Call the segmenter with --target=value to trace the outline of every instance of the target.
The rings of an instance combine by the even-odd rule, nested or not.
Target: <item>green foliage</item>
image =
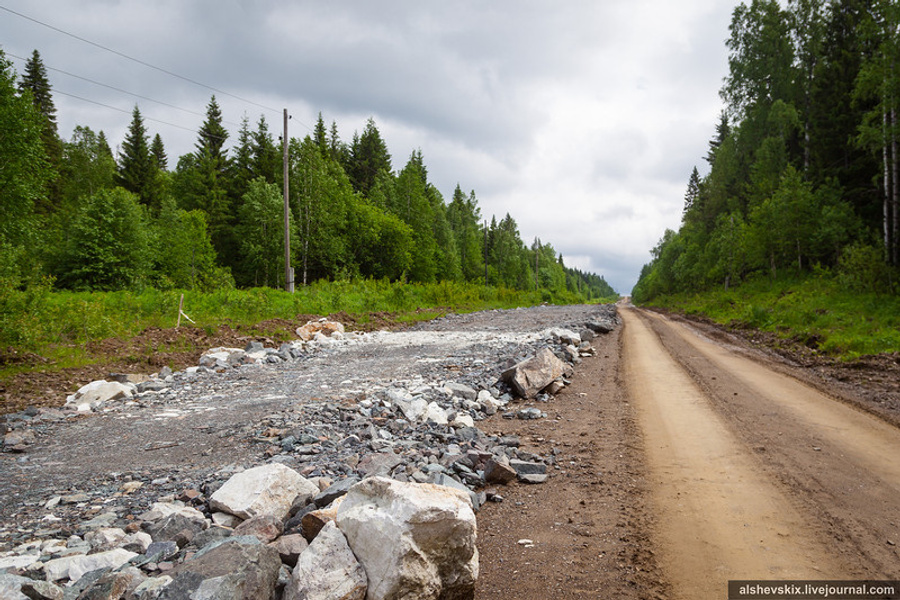
[[[52,188],[53,170],[41,141],[42,128],[54,115],[48,86],[36,53],[20,95],[16,93],[14,73],[3,58],[0,84],[0,185],[0,285],[9,290],[50,274],[59,288],[108,290],[150,285],[163,289],[212,290],[236,286],[282,287],[284,283],[283,186],[282,155],[287,143],[289,169],[290,257],[296,282],[304,287],[320,280],[347,281],[362,277],[411,284],[451,282],[500,285],[503,289],[537,290],[533,300],[591,300],[615,294],[601,277],[568,268],[549,244],[527,249],[511,216],[484,227],[474,190],[466,197],[458,186],[450,205],[430,181],[421,150],[413,151],[403,169],[394,174],[385,141],[371,118],[349,146],[339,139],[336,122],[328,130],[320,114],[312,136],[276,143],[263,116],[253,132],[245,115],[234,147],[229,149],[223,114],[214,96],[210,99],[194,152],[180,157],[171,173],[162,137],[149,135],[137,105],[116,161],[103,134],[79,125],[59,158],[61,180]]]
[[[750,327],[774,333],[785,343],[801,344],[820,352],[849,361],[863,355],[900,351],[900,297],[865,291],[860,287],[848,287],[844,276],[806,275],[800,277],[784,278],[774,282],[765,278],[753,278],[738,288],[727,290],[709,290],[702,293],[682,293],[657,297],[651,304],[691,314],[702,314],[719,323],[743,328]],[[872,263],[878,253],[877,249],[859,247],[853,260],[870,268],[883,263],[880,259]]]
[[[240,224],[238,228],[239,247],[243,259],[242,263],[246,268],[253,285],[262,286],[283,287],[285,270],[284,205],[282,195],[278,188],[259,177],[251,182],[240,209]],[[291,230],[291,246],[295,246],[297,242],[294,221],[291,217],[288,224]]]
[[[161,289],[180,289],[210,291],[222,287],[231,288],[234,284],[227,270],[217,266],[215,252],[208,234],[205,213],[199,210],[185,211],[176,207],[173,199],[166,199],[155,223],[154,251],[153,256],[155,263],[155,286]]]
[[[150,261],[149,242],[145,215],[135,195],[121,188],[114,188],[109,190],[102,190],[86,198],[78,208],[68,229],[66,242],[54,274],[60,286],[72,289],[101,290],[112,290],[132,287],[144,281],[149,273]]]
[[[39,224],[35,211],[37,205],[44,202],[47,197],[48,185],[54,175],[46,155],[42,138],[44,119],[34,106],[28,95],[21,96],[16,93],[14,70],[0,49],[0,278],[16,286],[30,274],[34,266],[33,261]]]
[[[136,194],[142,203],[157,210],[159,209],[160,197],[157,181],[157,174],[159,170],[150,152],[148,134],[139,107],[135,106],[132,115],[132,120],[119,156],[119,165],[116,183],[130,192]]]
[[[857,242],[852,245],[845,247],[842,252],[838,265],[838,280],[847,290],[864,293],[877,294],[890,293],[894,284],[891,269],[885,263],[883,249],[861,242]]]
[[[894,254],[873,252],[868,241],[883,232],[884,246],[896,250],[897,197],[895,141],[900,132],[892,115],[900,94],[899,79],[889,67],[900,53],[896,26],[900,15],[896,2],[865,3],[858,0],[790,0],[786,6],[773,0],[752,0],[734,9],[728,45],[730,72],[721,91],[730,119],[722,116],[706,157],[711,169],[704,178],[692,173],[687,192],[681,229],[664,233],[632,294],[638,303],[665,295],[726,290],[764,276],[773,284],[810,273],[840,274],[839,279],[851,288],[884,291]],[[740,318],[755,325],[767,323],[768,306],[759,303]],[[859,156],[862,146],[870,150],[870,157]],[[881,167],[872,158],[880,152]]]

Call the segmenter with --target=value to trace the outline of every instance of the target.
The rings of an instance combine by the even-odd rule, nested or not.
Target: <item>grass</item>
[[[811,275],[806,277],[776,281],[757,279],[726,291],[721,289],[694,294],[678,294],[655,299],[647,304],[694,315],[703,315],[718,323],[731,326],[748,327],[774,333],[781,339],[802,344],[843,360],[852,360],[864,355],[900,352],[900,296],[856,292],[843,287],[832,277]]]
[[[224,290],[211,293],[147,290],[141,292],[123,291],[102,293],[53,291],[49,286],[35,286],[26,290],[0,290],[0,379],[23,370],[44,370],[92,364],[97,358],[89,347],[92,342],[112,338],[129,339],[149,328],[174,328],[177,322],[179,299],[184,292],[184,311],[196,325],[211,335],[222,325],[250,328],[250,333],[268,336],[270,332],[253,326],[272,319],[294,319],[299,315],[326,315],[345,311],[364,323],[377,313],[391,313],[392,320],[403,323],[432,319],[449,313],[533,305],[546,301],[557,303],[576,303],[584,301],[570,294],[552,295],[459,283],[414,284],[392,283],[381,279],[349,282],[321,282],[297,289],[294,294],[274,289]],[[37,360],[19,361],[23,355],[43,357]],[[176,344],[190,344],[185,340]]]

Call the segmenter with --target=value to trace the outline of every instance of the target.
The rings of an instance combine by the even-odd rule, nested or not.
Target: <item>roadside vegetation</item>
[[[752,279],[735,288],[707,290],[702,293],[681,293],[659,296],[643,305],[663,308],[692,316],[703,316],[728,327],[742,329],[755,329],[775,334],[780,343],[802,345],[816,352],[844,360],[852,360],[864,355],[887,353],[900,353],[900,299],[897,295],[854,290],[839,279],[825,273],[800,277],[785,277],[776,281],[765,278]]]
[[[680,229],[665,231],[632,293],[633,301],[705,314],[714,320],[777,332],[781,336],[843,358],[900,350],[897,315],[900,304],[900,72],[895,68],[900,52],[900,4],[881,0],[865,5],[837,0],[790,1],[756,0],[735,7],[727,42],[730,70],[720,94],[726,104],[709,145],[706,176],[695,167],[688,180]]]
[[[293,294],[271,288],[225,289],[211,292],[147,289],[143,291],[87,292],[53,291],[49,285],[34,285],[22,290],[7,290],[0,297],[0,378],[24,372],[43,371],[79,366],[122,357],[105,357],[95,343],[109,339],[127,340],[151,329],[173,329],[178,322],[179,301],[184,293],[184,313],[191,319],[181,318],[182,329],[201,329],[213,340],[222,326],[241,331],[246,335],[264,336],[279,340],[292,336],[292,328],[317,315],[344,314],[355,328],[369,329],[385,325],[396,326],[439,317],[449,313],[534,305],[543,302],[565,304],[585,302],[584,298],[565,291],[559,293],[531,292],[461,283],[416,284],[383,280],[359,280],[350,282],[320,282],[300,288]],[[207,348],[196,348],[197,337],[174,335],[169,338],[175,341],[148,349],[163,352],[191,352]]]

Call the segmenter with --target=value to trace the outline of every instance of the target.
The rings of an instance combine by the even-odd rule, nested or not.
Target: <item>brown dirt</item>
[[[489,504],[478,514],[481,569],[476,598],[507,600],[559,598],[606,598],[643,599],[668,597],[667,587],[658,568],[649,535],[651,520],[646,503],[646,487],[639,434],[635,426],[634,413],[619,379],[620,362],[619,331],[594,340],[597,356],[584,359],[568,387],[549,403],[535,405],[549,415],[547,420],[533,421],[505,420],[498,415],[481,424],[485,432],[520,436],[524,449],[544,456],[555,455],[558,469],[552,469],[549,481],[542,485],[515,484],[490,488],[504,496],[501,504]],[[526,538],[535,542],[532,548],[518,542]]]
[[[95,380],[106,378],[112,373],[149,374],[156,372],[165,365],[177,371],[196,364],[204,351],[216,347],[243,347],[250,341],[259,341],[274,347],[281,341],[296,339],[295,329],[311,320],[318,320],[321,316],[300,314],[293,319],[272,319],[249,326],[221,325],[211,333],[204,328],[186,327],[164,329],[152,327],[129,339],[109,338],[88,343],[85,348],[94,364],[76,367],[58,368],[45,358],[33,353],[23,353],[10,349],[0,352],[0,366],[21,366],[30,370],[0,379],[0,415],[19,411],[29,407],[61,407],[67,396],[85,384]],[[396,329],[402,326],[396,313],[383,312],[354,315],[342,311],[329,315],[329,319],[339,321],[350,331],[372,331],[382,329]]]
[[[674,598],[721,597],[729,579],[888,579],[898,564],[896,510],[900,479],[900,467],[890,457],[900,455],[900,429],[869,412],[859,411],[860,393],[847,402],[840,389],[767,353],[710,339],[693,328],[660,316],[622,310],[626,320],[624,354],[629,392],[637,406],[646,451],[652,510],[659,522],[653,539]]]

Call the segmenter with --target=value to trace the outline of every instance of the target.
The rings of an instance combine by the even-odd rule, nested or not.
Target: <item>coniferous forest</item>
[[[105,134],[83,123],[65,140],[57,130],[52,87],[37,49],[19,75],[0,51],[0,288],[21,289],[37,284],[68,290],[177,289],[209,291],[221,288],[285,287],[283,147],[263,115],[253,122],[245,116],[235,139],[231,140],[215,95],[210,100],[192,152],[177,158],[167,156],[163,137],[148,130],[138,105],[115,155]],[[457,186],[448,202],[430,181],[422,152],[416,149],[398,169],[373,119],[348,143],[340,139],[336,122],[327,127],[321,113],[313,131],[302,139],[289,139],[290,256],[297,286],[320,280],[382,279],[423,283],[455,281],[570,295],[583,301],[616,295],[603,277],[566,267],[561,256],[547,243],[524,244],[512,215],[485,220],[475,194]]]
[[[681,227],[677,232],[668,230],[652,252],[652,261],[644,267],[632,295],[639,302],[669,294],[726,288],[754,279],[776,280],[810,275],[834,277],[846,288],[878,293],[896,293],[900,248],[900,3],[892,0],[753,0],[734,9],[728,37],[729,71],[720,93],[725,105],[705,157],[709,169],[703,177],[696,167],[689,176]]]

